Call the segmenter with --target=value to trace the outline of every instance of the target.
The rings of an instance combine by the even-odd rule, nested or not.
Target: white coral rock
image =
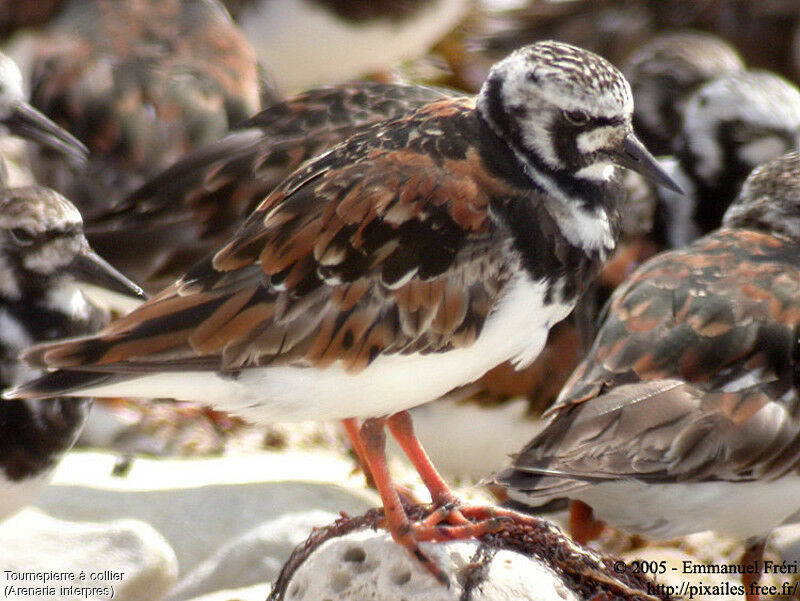
[[[555,572],[538,560],[507,550],[499,550],[487,560],[484,576],[468,595],[464,596],[465,577],[471,570],[471,564],[480,544],[476,541],[458,541],[422,545],[423,550],[445,571],[451,582],[449,589],[440,585],[384,532],[366,529],[326,541],[307,558],[293,575],[286,588],[285,601],[422,601],[458,601],[466,598],[475,601],[577,601],[577,597],[564,584]]]
[[[176,580],[178,568],[174,553],[163,537],[147,524],[136,520],[124,519],[104,523],[68,522],[53,518],[33,509],[27,509],[0,525],[0,588],[9,600],[56,598],[60,601],[111,598],[120,601],[157,601],[164,598]],[[105,592],[84,592],[88,589],[101,589]],[[61,574],[58,578],[52,578],[53,573]]]

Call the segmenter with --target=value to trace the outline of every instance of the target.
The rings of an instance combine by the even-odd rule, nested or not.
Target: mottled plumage
[[[90,303],[76,285],[76,278],[131,295],[142,292],[93,253],[83,235],[80,215],[73,205],[52,190],[36,187],[9,189],[4,160],[0,156],[0,389],[6,390],[42,373],[21,362],[19,353],[33,343],[95,332],[108,323],[108,312]],[[88,415],[89,399],[61,397],[53,400],[11,401],[0,403],[0,520],[29,503],[45,483],[52,468],[75,441]],[[9,132],[40,143],[59,153],[76,168],[86,159],[86,147],[24,101],[21,72],[11,59],[0,53],[0,121]]]
[[[70,0],[49,28],[36,37],[31,86],[31,103],[82,140],[93,151],[90,163],[80,174],[72,175],[43,157],[35,163],[38,180],[68,194],[89,220],[94,211],[121,197],[196,146],[213,141],[259,108],[255,54],[217,0],[132,0],[126,3],[109,0]]]
[[[118,334],[74,347],[78,354],[60,360],[50,353],[47,362],[65,367],[90,356],[95,364],[114,363],[114,371],[199,368],[229,370],[262,365],[325,365],[337,359],[347,370],[362,370],[381,354],[442,352],[471,345],[479,335],[491,308],[498,304],[519,262],[532,281],[542,282],[546,303],[566,305],[583,289],[599,265],[603,249],[580,249],[558,233],[555,213],[559,207],[535,191],[512,166],[514,159],[477,115],[472,100],[456,99],[433,103],[382,128],[370,129],[309,164],[268,196],[230,243],[191,270],[180,282],[154,298],[147,311],[138,311],[113,325],[115,331],[138,339],[137,330],[148,331],[146,315],[181,314],[190,309],[195,326],[165,340],[166,358],[153,346],[141,357],[112,353]],[[614,192],[598,188],[598,201]],[[536,203],[522,201],[533,192]],[[489,205],[497,215],[489,220]],[[509,264],[509,253],[519,257]]]
[[[546,428],[516,456],[511,467],[495,477],[495,482],[507,487],[513,499],[536,506],[554,498],[567,497],[584,501],[613,526],[651,537],[665,538],[713,528],[761,542],[771,530],[800,511],[800,403],[798,377],[800,317],[800,155],[794,152],[757,169],[747,181],[738,200],[727,211],[722,228],[682,249],[665,253],[648,261],[613,295],[595,343],[562,392]]]
[[[385,421],[418,469],[437,504],[449,504],[455,499],[419,447],[404,410],[471,381],[506,359],[525,366],[539,354],[550,326],[565,316],[613,248],[618,230],[620,193],[613,164],[627,165],[667,185],[674,185],[632,134],[630,89],[620,73],[601,58],[566,44],[544,42],[518,50],[493,68],[478,98],[446,98],[367,129],[306,164],[268,195],[227,244],[192,268],[183,278],[96,336],[30,349],[25,357],[35,365],[61,369],[15,391],[14,397],[32,397],[61,392],[184,398],[203,401],[256,421],[367,417],[356,443],[382,493],[389,530],[439,578],[442,573],[424,557],[415,542],[440,531],[409,524],[389,477],[383,454],[383,425]]]

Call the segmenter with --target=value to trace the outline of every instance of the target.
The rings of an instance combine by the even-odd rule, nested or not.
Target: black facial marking
[[[60,457],[74,442],[88,414],[90,401],[84,398],[52,398],[35,405],[22,401],[5,401],[0,408],[0,468],[11,481],[19,481],[36,475],[54,466]],[[106,323],[105,313],[91,306],[85,313],[77,315],[67,306],[62,310],[47,303],[46,294],[50,287],[33,289],[31,282],[24,290],[31,293],[18,300],[0,299],[0,309],[8,320],[18,325],[31,340],[44,341],[85,334],[96,331]],[[19,347],[0,342],[0,387],[4,390],[18,383],[9,380],[19,361]],[[43,278],[38,285],[53,285],[52,278]]]
[[[715,180],[709,182],[697,172],[697,160],[688,149],[683,149],[680,154],[681,162],[697,185],[697,200],[695,207],[694,219],[698,226],[701,234],[707,233],[720,226],[724,213],[740,191],[744,181],[755,166],[743,161],[738,152],[747,142],[766,136],[773,136],[785,142],[785,152],[796,146],[795,134],[786,130],[762,128],[755,128],[739,120],[720,122],[714,134],[714,139],[722,151],[722,168]]]
[[[526,173],[524,164],[519,159],[507,143],[499,138],[482,116],[478,115],[478,131],[479,149],[482,159],[492,173],[521,188],[538,187],[529,177]]]
[[[4,401],[0,422],[0,465],[6,477],[13,481],[19,481],[36,475],[54,466],[64,452],[72,446],[78,434],[80,425],[85,421],[89,408],[90,400],[78,398],[47,399],[44,413],[34,412],[27,402],[19,401]]]

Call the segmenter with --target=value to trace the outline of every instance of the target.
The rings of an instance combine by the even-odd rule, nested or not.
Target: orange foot
[[[419,548],[419,543],[471,539],[500,529],[508,517],[495,513],[493,509],[463,505],[452,492],[438,473],[413,432],[410,415],[404,411],[385,418],[371,418],[364,421],[360,428],[355,428],[355,420],[346,420],[346,430],[356,453],[366,465],[383,503],[385,526],[397,543],[406,548],[413,557],[443,585],[449,586],[449,580],[439,566]],[[384,424],[388,427],[420,475],[431,495],[435,510],[424,519],[412,523],[404,509],[400,497],[391,479],[386,462]]]
[[[582,545],[585,545],[599,536],[604,528],[604,522],[595,519],[592,508],[588,505],[578,500],[571,500],[569,506],[569,528],[572,539]]]

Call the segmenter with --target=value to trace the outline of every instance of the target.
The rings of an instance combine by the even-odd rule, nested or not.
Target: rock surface
[[[146,599],[154,601],[263,601],[270,591],[270,585],[296,545],[306,539],[314,527],[329,525],[343,511],[355,516],[378,504],[377,496],[364,487],[362,475],[353,472],[353,461],[332,451],[283,451],[190,459],[135,459],[121,477],[111,473],[120,466],[117,454],[79,451],[69,454],[56,470],[52,484],[42,495],[37,505],[53,517],[29,509],[0,526],[0,579],[4,569],[27,571],[60,570],[125,571],[125,579],[115,584],[115,599]],[[371,599],[414,600],[425,594],[425,601],[460,599],[465,581],[457,575],[474,560],[478,542],[425,545],[428,551],[453,570],[451,590],[442,589],[379,529],[366,528],[331,541],[329,547],[319,548],[302,563],[281,597],[292,601]],[[679,570],[658,578],[662,583],[738,583],[737,576],[685,575],[680,568],[685,560],[695,564],[739,561],[742,542],[706,533],[631,550],[631,542],[621,535],[607,536],[592,545],[622,555],[629,564],[635,558],[667,562]],[[516,599],[573,599],[575,587],[562,587],[550,566],[504,547],[481,557],[488,579],[463,598],[482,601]],[[768,557],[795,562],[798,527],[779,530],[768,550]],[[399,482],[409,482],[416,493],[424,488],[398,465],[391,466]],[[544,558],[562,539],[553,534],[536,552]],[[796,576],[771,576],[764,582],[793,582]],[[42,596],[15,596],[8,599],[38,599]],[[573,574],[572,584],[586,577]],[[293,583],[304,582],[296,591]]]
[[[567,589],[555,572],[538,561],[508,550],[501,550],[494,554],[484,568],[486,572],[482,586],[471,588],[471,592],[464,592],[470,581],[466,576],[480,544],[475,541],[422,544],[423,549],[450,577],[451,584],[449,588],[438,585],[432,577],[413,562],[409,554],[393,542],[387,533],[364,530],[327,541],[311,555],[295,573],[287,589],[285,601],[320,601],[334,598],[338,601],[395,601],[402,599],[409,601],[458,601],[464,599],[475,601],[578,601],[578,597]]]
[[[374,495],[362,486],[358,477],[351,476],[352,462],[329,454],[308,452],[263,453],[205,459],[135,459],[125,477],[111,476],[117,458],[109,454],[89,452],[75,452],[66,457],[55,473],[52,484],[40,497],[36,505],[52,516],[65,520],[102,522],[128,516],[148,523],[166,539],[174,550],[181,574],[187,574],[231,540],[245,535],[267,522],[286,514],[310,511],[360,513],[376,504]]]
[[[158,601],[164,598],[175,583],[178,569],[174,552],[161,535],[148,525],[139,521],[126,519],[99,524],[57,520],[33,509],[27,509],[0,525],[0,587],[4,599],[14,600],[29,599],[108,599],[113,597],[116,601]]]
[[[290,557],[272,589],[268,601],[489,601],[576,601],[584,599],[614,599],[620,601],[638,601],[646,596],[650,582],[639,574],[624,570],[620,573],[616,568],[615,560],[580,547],[570,540],[555,526],[544,520],[505,511],[490,533],[475,540],[422,543],[421,547],[440,568],[449,580],[449,587],[442,586],[382,529],[382,512],[373,510],[359,517],[345,517],[324,528],[316,530]],[[433,514],[430,506],[405,506],[411,520],[424,520]],[[498,513],[473,505],[469,510],[470,519],[479,520]],[[655,594],[646,598],[663,599],[662,595]]]
[[[181,601],[214,592],[275,580],[286,560],[297,546],[305,540],[313,529],[328,525],[340,516],[324,511],[313,510],[299,513],[290,513],[265,523],[241,536],[230,541],[181,580],[169,596],[169,601]],[[261,584],[259,601],[263,600],[270,586]]]

